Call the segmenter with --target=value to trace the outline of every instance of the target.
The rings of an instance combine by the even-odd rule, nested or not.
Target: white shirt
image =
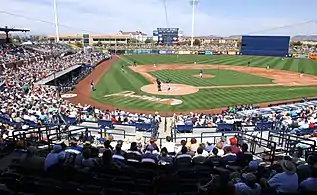
[[[167,142],[163,144],[162,143],[162,148],[165,147],[167,149],[168,153],[176,152],[175,151],[175,143],[173,142]]]

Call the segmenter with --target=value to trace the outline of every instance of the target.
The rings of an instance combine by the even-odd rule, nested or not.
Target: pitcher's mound
[[[168,85],[166,84],[162,84],[161,87],[162,91],[158,91],[157,89],[157,85],[155,84],[150,84],[142,87],[141,86],[141,90],[145,92],[150,94],[163,95],[185,95],[195,93],[199,91],[200,90],[196,87],[188,85],[180,84],[170,84],[170,89],[168,92]]]
[[[215,76],[208,74],[203,74],[202,78],[212,78]],[[200,78],[200,75],[193,75],[193,77]]]

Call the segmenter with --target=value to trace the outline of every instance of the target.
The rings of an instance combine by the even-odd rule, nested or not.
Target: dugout
[[[246,55],[265,56],[285,57],[289,57],[289,52],[290,36],[242,36],[242,40],[241,44],[240,53],[242,55]]]

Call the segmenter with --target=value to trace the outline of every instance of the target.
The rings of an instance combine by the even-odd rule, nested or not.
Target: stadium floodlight
[[[191,32],[191,47],[193,47],[194,39],[194,34],[195,18],[195,8],[198,4],[198,0],[190,0],[190,3],[192,7],[192,17]]]
[[[54,13],[55,23],[56,37],[56,42],[59,42],[59,29],[58,20],[57,5],[57,0],[52,1],[54,2]]]

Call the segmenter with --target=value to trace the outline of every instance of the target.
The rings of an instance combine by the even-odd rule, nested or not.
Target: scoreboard
[[[179,32],[179,28],[157,28],[157,30],[154,30],[153,33],[153,39],[157,44],[170,46],[176,44],[178,44],[179,40],[179,36],[178,38]]]

